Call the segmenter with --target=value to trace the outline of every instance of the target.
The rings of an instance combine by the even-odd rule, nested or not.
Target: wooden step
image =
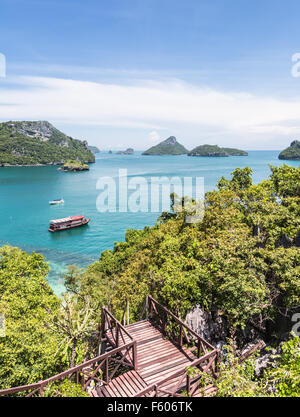
[[[143,389],[147,387],[147,385],[141,376],[135,371],[129,371],[113,379],[109,384],[97,388],[98,397],[133,397],[137,393]]]

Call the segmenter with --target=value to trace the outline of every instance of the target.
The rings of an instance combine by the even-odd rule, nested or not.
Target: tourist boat
[[[50,220],[50,225],[48,230],[51,232],[56,232],[58,231],[65,230],[77,227],[86,225],[90,221],[89,217],[87,220],[84,216],[79,215],[77,216],[62,218],[63,219]]]
[[[63,204],[64,202],[64,200],[62,199],[54,199],[56,200],[49,201],[50,206],[51,205],[58,204]]]

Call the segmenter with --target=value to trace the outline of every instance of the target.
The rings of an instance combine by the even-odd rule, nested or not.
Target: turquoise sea
[[[102,251],[113,247],[114,242],[124,240],[125,229],[132,228],[140,229],[147,225],[153,225],[160,213],[151,213],[111,212],[101,213],[97,211],[96,201],[100,191],[96,189],[97,180],[101,177],[118,177],[118,169],[128,169],[128,176],[141,176],[147,179],[154,176],[204,177],[205,191],[210,190],[214,188],[219,178],[223,175],[229,178],[232,171],[237,167],[250,166],[253,170],[253,179],[255,183],[267,178],[270,172],[268,164],[279,166],[285,163],[277,159],[279,151],[249,151],[249,157],[208,158],[181,156],[143,156],[137,151],[134,156],[102,153],[96,155],[96,163],[90,165],[90,171],[78,173],[66,173],[58,171],[56,167],[16,167],[0,168],[0,214],[1,218],[0,237],[0,245],[7,244],[18,246],[27,251],[36,251],[42,253],[50,263],[51,271],[48,279],[51,286],[58,295],[63,291],[61,274],[68,264],[77,264],[83,267],[98,259]],[[90,224],[84,227],[52,234],[48,232],[49,220],[79,214],[92,218]],[[50,206],[48,201],[63,197],[65,201],[64,205]],[[289,165],[298,166],[300,162],[286,161]]]

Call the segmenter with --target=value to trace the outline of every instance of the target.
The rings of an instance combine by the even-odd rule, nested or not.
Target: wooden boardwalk
[[[45,380],[29,385],[11,388],[0,391],[0,395],[12,395],[23,391],[28,396],[42,396],[47,385],[67,378],[82,385],[82,390],[87,392],[94,397],[177,397],[210,395],[215,389],[213,385],[201,389],[201,376],[203,372],[217,377],[220,352],[210,344],[167,309],[148,295],[146,302],[146,319],[126,326],[121,324],[105,307],[102,308],[101,331],[101,354],[83,363]],[[191,376],[190,369],[194,371]]]
[[[119,323],[108,310],[104,308],[102,313],[103,333],[107,346],[114,348],[134,344],[132,357],[124,350],[124,355],[134,369],[117,376],[108,383],[94,390],[92,394],[96,396],[112,397],[151,396],[157,395],[162,396],[181,396],[180,391],[191,388],[192,382],[189,378],[186,367],[195,366],[203,371],[213,373],[218,357],[218,351],[203,339],[168,310],[150,297],[148,301],[149,315],[148,319],[124,326]],[[198,391],[194,389],[193,393],[197,395]],[[172,328],[168,333],[168,326]],[[177,333],[177,338],[173,332]]]
[[[127,397],[137,393],[150,385],[155,384],[165,378],[180,370],[184,370],[189,365],[197,358],[185,346],[180,349],[170,341],[166,339],[162,333],[147,320],[124,326],[128,333],[137,341],[137,369],[134,373],[130,371],[116,378],[109,384],[102,389],[103,396],[123,396]],[[108,335],[109,342],[112,343],[112,338],[110,332]],[[130,340],[128,335],[125,339],[127,344]],[[139,383],[135,385],[133,378]],[[98,390],[100,395],[102,390]]]

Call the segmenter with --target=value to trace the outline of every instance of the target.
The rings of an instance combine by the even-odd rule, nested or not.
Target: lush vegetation
[[[89,355],[93,356],[95,352],[93,343],[97,324],[94,318],[94,311],[89,300],[85,297],[78,298],[74,295],[66,294],[63,302],[55,296],[46,279],[50,268],[42,255],[35,253],[31,255],[16,248],[5,246],[0,249],[0,313],[5,319],[5,331],[0,340],[0,389],[29,384],[45,379],[80,363]]]
[[[248,154],[248,152],[234,148],[222,148],[223,150],[231,156],[247,156]]]
[[[117,155],[133,155],[134,153],[134,149],[132,148],[128,148],[124,151],[119,151],[118,150]]]
[[[155,146],[154,146],[143,152],[143,155],[176,155],[187,154],[188,152],[185,147],[178,142],[174,136],[169,137],[169,138]]]
[[[206,145],[201,145],[195,148],[188,153],[189,156],[194,156],[215,157],[219,157],[238,156],[246,156],[249,154],[246,152],[238,149],[232,148],[222,148],[217,145],[210,145],[204,144]]]
[[[7,122],[5,123],[0,123],[0,166],[13,165],[17,165],[60,164],[67,160],[72,159],[87,162],[95,162],[94,154],[87,148],[87,143],[67,136],[55,128],[49,122]]]
[[[292,313],[300,304],[299,249],[294,243],[300,228],[300,169],[284,166],[280,168],[271,167],[272,173],[270,178],[256,185],[252,185],[251,168],[235,169],[231,181],[222,177],[218,184],[219,189],[206,194],[205,205],[205,214],[201,223],[193,225],[185,223],[185,211],[176,212],[180,199],[173,198],[174,213],[163,213],[157,226],[139,231],[127,230],[125,242],[116,243],[114,250],[103,252],[99,261],[88,267],[82,275],[80,283],[81,292],[92,297],[99,306],[104,302],[120,317],[127,299],[130,301],[132,319],[137,319],[142,311],[146,294],[152,294],[182,317],[197,303],[207,312],[216,307],[220,313],[227,318],[231,326],[243,328],[250,322],[269,334],[277,331],[282,315]],[[292,243],[288,248],[281,247],[282,236],[288,236]]]
[[[299,396],[299,336],[284,343],[280,354],[269,369],[259,378],[254,374],[255,358],[251,358],[242,364],[236,363],[234,342],[239,348],[239,336],[247,326],[253,326],[260,331],[271,346],[277,347],[283,333],[290,333],[292,324],[290,317],[300,306],[300,260],[299,241],[300,219],[300,168],[285,166],[272,168],[270,178],[254,186],[250,168],[235,169],[230,179],[221,177],[216,190],[206,193],[204,217],[201,222],[194,224],[185,223],[186,211],[182,206],[182,199],[172,194],[172,212],[162,214],[154,227],[127,231],[125,241],[116,243],[114,249],[103,252],[99,260],[84,270],[71,265],[65,276],[67,293],[62,303],[55,297],[46,281],[48,266],[40,254],[29,255],[16,248],[2,247],[0,254],[0,313],[6,317],[6,337],[0,339],[0,387],[8,387],[36,381],[54,374],[96,354],[96,325],[100,320],[101,305],[105,304],[121,320],[127,300],[129,300],[131,320],[139,320],[144,314],[145,296],[150,293],[182,318],[197,304],[206,312],[214,310],[228,323],[228,336],[235,335],[234,341],[229,344],[227,357],[222,366],[222,376],[218,383],[218,396]],[[54,387],[56,395],[76,391],[78,387],[68,386]],[[283,239],[288,239],[289,245],[283,245]]]
[[[49,268],[43,257],[38,254],[29,255],[19,249],[5,246],[0,249],[0,312],[5,318],[5,337],[0,337],[0,388],[6,388],[36,382],[53,374],[59,369],[63,369],[66,365],[61,356],[55,355],[57,349],[58,339],[55,333],[50,333],[46,324],[54,318],[58,311],[59,307],[58,299],[53,293],[46,280]]]
[[[74,160],[69,160],[65,162],[59,170],[68,171],[82,171],[89,170],[89,166],[80,161]]]
[[[99,153],[100,151],[98,147],[94,146],[88,146],[88,148],[91,152],[95,154],[95,153]]]
[[[197,374],[200,378],[202,387],[212,384],[217,388],[216,397],[295,397],[299,398],[300,392],[300,337],[293,336],[290,340],[282,343],[281,350],[281,354],[271,354],[271,364],[262,376],[258,377],[256,373],[256,366],[257,354],[253,354],[247,359],[241,363],[236,355],[236,347],[233,339],[228,339],[228,345],[224,346],[225,354],[225,358],[220,366],[220,376],[216,381],[210,376],[199,371],[190,370],[191,375]]]
[[[300,160],[300,141],[295,140],[295,141],[292,142],[289,147],[284,150],[279,154],[278,158],[284,160]]]

